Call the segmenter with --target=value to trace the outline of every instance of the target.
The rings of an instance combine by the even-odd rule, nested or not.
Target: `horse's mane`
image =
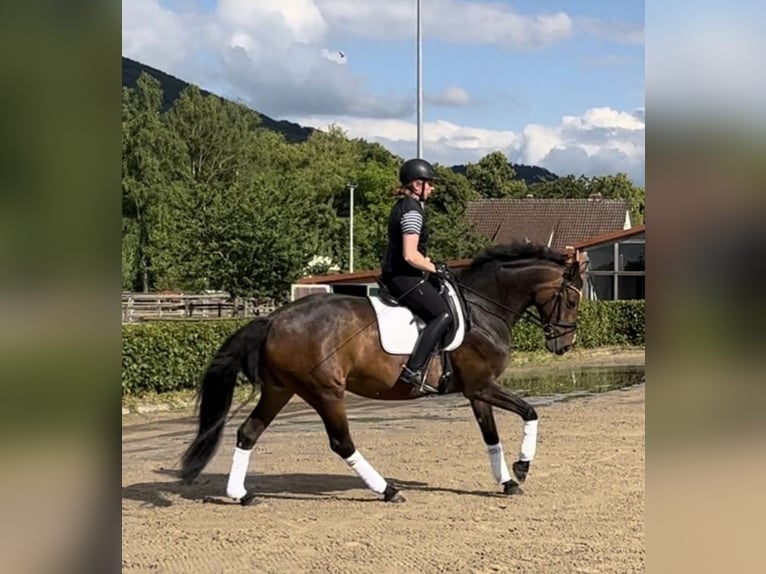
[[[527,260],[531,263],[543,261],[551,262],[563,266],[567,264],[568,257],[566,253],[551,249],[544,245],[528,242],[515,242],[505,245],[495,245],[484,248],[474,257],[467,272],[474,272],[491,264],[499,264],[519,262]]]

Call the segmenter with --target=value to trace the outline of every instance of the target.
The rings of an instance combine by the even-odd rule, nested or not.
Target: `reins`
[[[576,324],[571,322],[555,321],[551,321],[552,317],[559,311],[564,290],[569,288],[576,289],[576,288],[563,279],[561,285],[547,302],[542,305],[546,305],[556,298],[554,306],[547,320],[543,321],[543,319],[528,309],[520,312],[497,301],[470,287],[463,282],[456,279],[455,281],[461,289],[474,294],[504,310],[541,328],[547,340],[556,338],[570,333],[576,331]],[[562,333],[555,333],[553,327],[568,329]],[[498,315],[480,307],[487,312],[496,316]]]

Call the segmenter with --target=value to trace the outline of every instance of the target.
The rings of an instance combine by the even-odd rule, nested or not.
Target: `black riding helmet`
[[[399,172],[399,178],[401,185],[405,186],[409,184],[413,181],[419,179],[429,180],[433,181],[434,177],[434,170],[432,165],[428,162],[420,158],[416,158],[405,161],[402,165]]]

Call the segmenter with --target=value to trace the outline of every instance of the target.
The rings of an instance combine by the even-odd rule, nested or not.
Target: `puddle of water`
[[[510,390],[521,396],[535,396],[544,397],[548,396],[571,397],[605,392],[637,385],[645,382],[645,366],[635,366],[586,367],[567,369],[558,369],[530,374],[512,374],[503,379],[502,384]]]

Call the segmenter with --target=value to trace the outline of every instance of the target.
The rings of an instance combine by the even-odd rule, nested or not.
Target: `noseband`
[[[541,306],[541,308],[546,306],[553,301],[553,306],[547,318],[543,320],[534,317],[536,324],[541,327],[544,333],[546,340],[550,340],[567,335],[576,331],[576,323],[564,321],[560,320],[562,303],[566,291],[571,290],[575,291],[581,299],[582,292],[568,281],[562,278],[562,283],[549,300]],[[564,329],[563,332],[556,334],[554,327]],[[555,313],[557,320],[552,321]]]

